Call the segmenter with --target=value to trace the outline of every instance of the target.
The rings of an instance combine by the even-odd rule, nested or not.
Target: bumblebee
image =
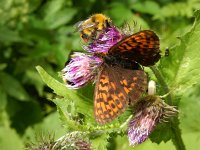
[[[91,16],[87,19],[86,20],[77,22],[74,26],[76,29],[76,31],[80,32],[80,36],[83,41],[87,43],[87,42],[95,40],[99,35],[101,33],[108,27],[111,26],[111,21],[112,23],[111,19],[106,16],[102,14],[95,14]]]

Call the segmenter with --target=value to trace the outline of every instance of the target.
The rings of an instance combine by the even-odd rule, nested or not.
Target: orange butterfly
[[[94,109],[96,121],[101,124],[107,123],[111,121],[117,117],[125,111],[129,104],[133,105],[140,99],[142,95],[147,89],[147,76],[145,72],[141,68],[139,64],[146,66],[154,65],[160,58],[159,39],[156,34],[152,31],[148,30],[144,30],[123,39],[119,42],[110,48],[107,53],[101,53],[103,54],[96,53],[97,56],[101,56],[104,61],[98,74],[95,90],[94,97]]]

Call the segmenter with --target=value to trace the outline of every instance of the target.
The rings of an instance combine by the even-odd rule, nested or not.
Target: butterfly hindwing
[[[121,86],[127,95],[128,95],[129,103],[131,105],[135,104],[141,97],[141,96],[145,91],[146,93],[147,87],[147,77],[146,73],[142,70],[132,70],[121,68],[120,71],[122,75],[121,74],[121,78],[120,82]]]
[[[155,64],[160,58],[159,39],[157,35],[152,31],[148,30],[143,30],[123,39],[118,43],[113,46],[112,46],[108,52],[109,55],[121,57],[123,59],[135,60],[135,61],[144,66],[150,66]]]
[[[101,124],[103,124],[111,121],[118,116],[118,114],[122,113],[126,107],[127,107],[128,103],[126,100],[126,95],[120,91],[119,87],[119,83],[114,81],[111,77],[107,69],[108,68],[103,68],[99,75],[98,80],[96,84],[94,99],[94,108],[96,121]]]
[[[123,113],[129,104],[130,103],[138,101],[143,92],[146,90],[147,82],[147,78],[145,73],[141,70],[130,70],[119,67],[114,67],[104,66],[102,70],[100,72],[97,80],[94,97],[94,108],[96,121],[101,124],[103,124],[111,121]]]

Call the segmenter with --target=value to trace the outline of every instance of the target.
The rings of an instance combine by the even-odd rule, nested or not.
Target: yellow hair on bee
[[[98,38],[99,34],[103,32],[104,31],[106,27],[110,26],[112,21],[111,20],[111,19],[103,14],[99,13],[96,13],[98,14],[95,14],[91,16],[87,19],[86,20],[77,22],[74,26],[75,26],[76,30],[80,32],[80,36],[84,42],[86,42],[94,40]]]

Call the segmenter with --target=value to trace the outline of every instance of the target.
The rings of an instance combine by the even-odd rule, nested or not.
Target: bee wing
[[[85,21],[80,21],[74,24],[75,30],[79,32],[84,30],[85,29],[95,26],[96,24],[92,22],[88,22],[87,20]]]

